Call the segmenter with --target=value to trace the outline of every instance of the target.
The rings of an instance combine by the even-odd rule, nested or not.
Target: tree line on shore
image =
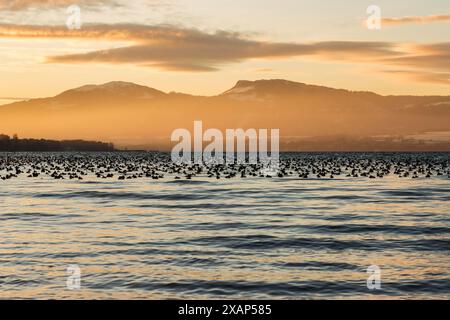
[[[76,140],[61,140],[63,141],[40,139],[19,139],[16,134],[12,138],[4,134],[0,134],[0,152],[6,152],[47,151],[83,151],[87,152],[104,151],[114,151],[116,147],[111,143],[107,143],[94,141]]]

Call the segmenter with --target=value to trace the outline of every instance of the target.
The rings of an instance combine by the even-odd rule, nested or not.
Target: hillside
[[[383,96],[369,92],[355,92],[282,80],[261,80],[256,81],[238,81],[234,87],[216,96],[205,97],[174,93],[168,94],[152,88],[124,82],[112,82],[101,85],[89,85],[66,91],[54,97],[42,99],[36,99],[0,106],[0,131],[9,134],[17,133],[21,136],[54,139],[78,139],[110,141],[119,146],[136,146],[152,149],[170,149],[170,133],[177,128],[192,128],[193,120],[202,120],[205,128],[279,128],[282,136],[282,148],[292,150],[304,150],[305,145],[310,149],[325,150],[337,148],[345,140],[353,150],[370,150],[371,141],[382,150],[392,150],[400,147],[415,150],[450,150],[450,96]]]

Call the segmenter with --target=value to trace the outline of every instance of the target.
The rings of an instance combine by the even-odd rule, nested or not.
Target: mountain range
[[[28,100],[0,106],[0,133],[13,134],[29,138],[101,140],[114,143],[119,147],[159,150],[170,150],[172,145],[170,137],[173,130],[179,128],[192,129],[194,120],[202,120],[204,128],[217,128],[223,131],[228,128],[280,128],[281,149],[295,151],[450,151],[450,96],[384,96],[369,92],[357,92],[276,79],[274,80],[238,81],[234,87],[216,96],[197,96],[179,93],[166,93],[152,88],[131,83],[118,81],[99,85],[88,85],[66,91],[54,97]]]

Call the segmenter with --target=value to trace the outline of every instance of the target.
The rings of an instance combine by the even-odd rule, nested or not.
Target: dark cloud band
[[[47,57],[47,63],[92,63],[131,64],[173,71],[192,71],[201,72],[218,70],[225,65],[255,59],[286,59],[300,57],[319,60],[374,64],[381,66],[397,66],[420,70],[421,77],[415,77],[423,80],[434,79],[436,72],[446,73],[450,72],[450,43],[441,43],[417,45],[410,45],[388,42],[332,41],[309,43],[294,43],[253,40],[249,35],[234,32],[218,31],[213,33],[167,25],[152,26],[132,24],[96,25],[85,25],[79,30],[69,30],[60,26],[7,25],[0,26],[0,38],[50,38],[61,39],[72,38],[94,40],[100,39],[129,44],[121,47],[98,51]],[[430,72],[430,77],[425,76]]]

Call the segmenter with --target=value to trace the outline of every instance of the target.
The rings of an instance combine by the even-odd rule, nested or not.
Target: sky
[[[450,95],[450,0],[403,0],[399,1],[371,0],[324,0],[320,1],[292,0],[138,0],[0,0],[0,105],[19,99],[54,96],[65,90],[88,84],[100,84],[115,80],[135,82],[168,92],[173,91],[202,95],[215,95],[227,90],[239,80],[282,79],[353,90],[372,91],[382,94]],[[381,29],[368,29],[366,22],[371,15],[366,12],[370,5],[375,5],[380,9]],[[80,29],[70,29],[65,25],[72,16],[66,9],[73,4],[80,8]]]

